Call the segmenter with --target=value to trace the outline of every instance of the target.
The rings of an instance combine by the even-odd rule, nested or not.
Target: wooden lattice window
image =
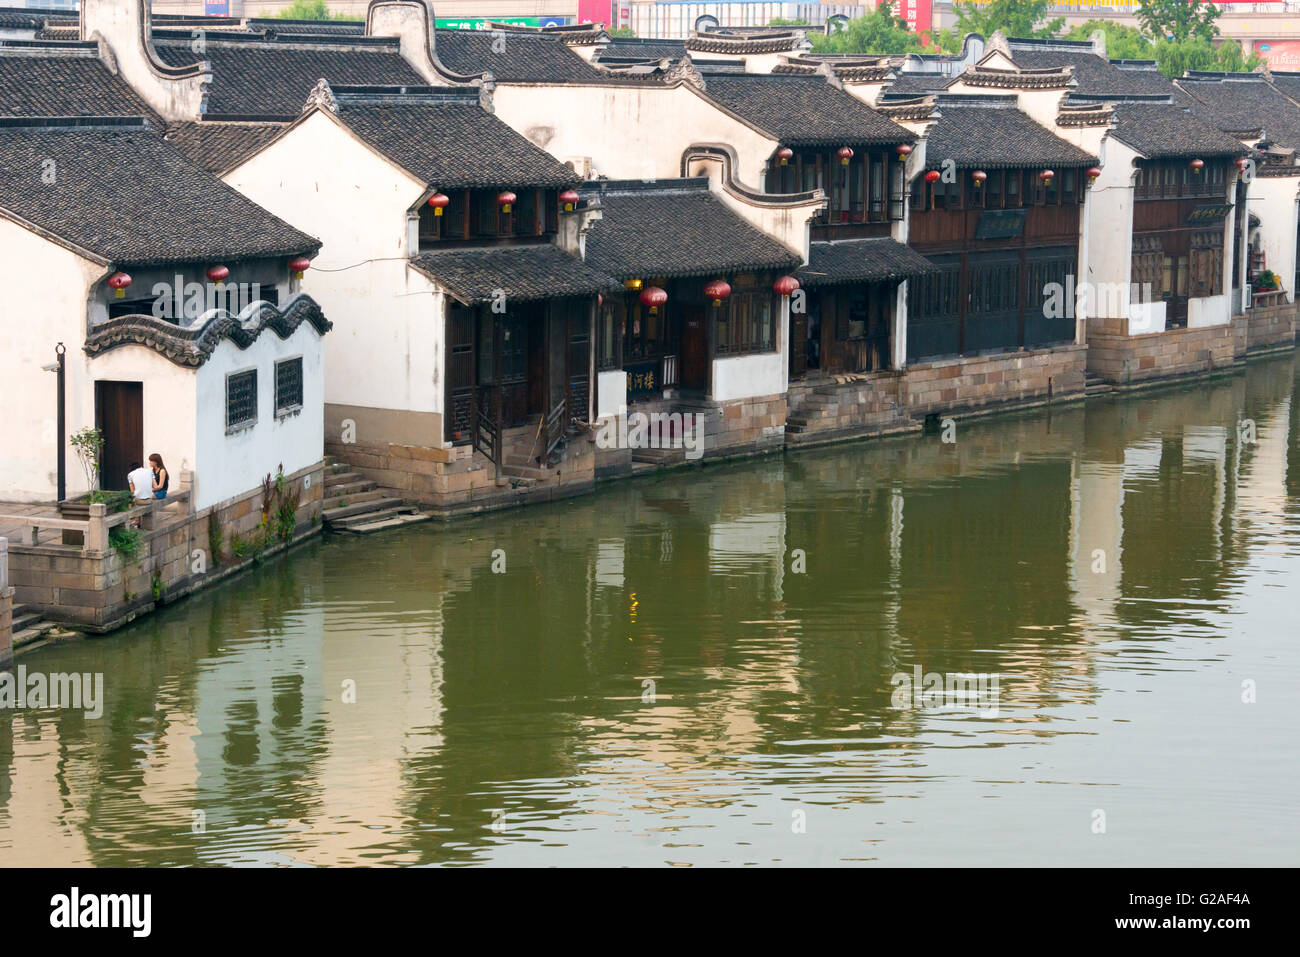
[[[243,428],[257,422],[257,370],[249,370],[228,375],[226,381],[226,425],[228,431]]]
[[[300,357],[275,362],[275,410],[278,414],[300,409],[303,404],[303,361]]]

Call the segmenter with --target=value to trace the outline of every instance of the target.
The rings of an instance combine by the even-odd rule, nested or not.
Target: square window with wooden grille
[[[303,404],[303,366],[301,357],[275,362],[275,393],[276,399],[275,410],[277,414],[293,411],[301,408]]]
[[[226,425],[228,431],[243,428],[257,422],[257,370],[248,370],[243,372],[229,374],[226,379]]]

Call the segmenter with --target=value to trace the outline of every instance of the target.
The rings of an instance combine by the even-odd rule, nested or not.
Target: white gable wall
[[[408,267],[407,209],[422,195],[426,185],[389,163],[326,114],[317,113],[224,177],[227,183],[297,228],[320,238],[324,246],[302,282],[303,291],[314,297],[335,326],[325,340],[326,362],[330,370],[325,396],[326,403],[391,410],[441,413],[443,388],[440,378],[443,332],[432,283]]]

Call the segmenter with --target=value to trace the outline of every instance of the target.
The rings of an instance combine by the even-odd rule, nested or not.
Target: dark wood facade
[[[981,186],[970,170],[955,170],[951,176],[931,184],[918,177],[914,184],[908,243],[941,268],[938,274],[917,279],[909,285],[907,356],[909,363],[947,356],[1041,347],[1075,339],[1074,310],[1062,308],[1077,272],[1080,223],[1087,182],[1084,169],[1059,169],[1049,183],[1041,179],[1039,169],[990,170]],[[1058,287],[1063,295],[1054,300],[1052,293]]]
[[[419,209],[419,247],[421,251],[462,243],[478,243],[524,238],[532,239],[552,235],[558,231],[559,204],[558,191],[554,189],[521,188],[515,190],[516,200],[506,212],[498,199],[503,189],[450,190],[446,194],[449,201],[440,216],[427,204]]]
[[[794,193],[823,189],[828,195],[828,206],[812,224],[812,240],[859,238],[890,235],[890,223],[903,220],[905,204],[904,164],[892,149],[849,144],[854,153],[846,165],[837,154],[837,148],[799,149],[783,165],[777,156],[769,161],[765,177],[766,193]]]
[[[1225,248],[1225,218],[1229,211],[1228,184],[1236,176],[1230,159],[1207,161],[1198,174],[1186,160],[1139,161],[1134,192],[1132,267],[1132,282],[1137,288],[1137,299],[1144,302],[1163,301],[1166,305],[1166,328],[1186,327],[1189,299],[1224,294],[1223,275]]]
[[[598,371],[624,370],[628,375],[628,401],[659,399],[668,388],[700,397],[710,394],[713,359],[777,351],[782,300],[772,289],[777,273],[755,272],[725,276],[732,293],[717,306],[703,292],[711,277],[644,279],[638,287],[607,295],[597,316],[596,363]],[[668,301],[653,311],[640,300],[643,290],[654,287],[665,289]]]
[[[868,373],[890,369],[892,362],[892,325],[898,282],[878,282],[816,287],[808,290],[804,300],[806,307],[803,312],[792,312],[790,319],[790,376],[795,379],[808,374]]]
[[[482,411],[501,429],[523,425],[564,405],[569,416],[587,420],[590,409],[591,381],[590,329],[592,301],[585,298],[561,298],[513,304],[506,313],[496,313],[490,304],[467,306],[453,302],[449,304],[446,327],[445,440],[457,444],[472,442],[476,417]]]

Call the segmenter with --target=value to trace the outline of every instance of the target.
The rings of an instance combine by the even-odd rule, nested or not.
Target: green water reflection
[[[45,647],[19,659],[31,670],[105,672],[108,699],[102,720],[56,711],[0,713],[0,861],[11,864],[835,864],[1293,864],[1297,850],[1297,599],[1300,571],[1300,414],[1292,356],[1211,383],[1047,413],[959,422],[955,445],[932,436],[833,448],[615,484],[586,499],[384,536],[330,539],[172,607],[109,638]],[[997,717],[973,709],[891,708],[891,676],[914,668],[999,676]],[[1243,680],[1257,683],[1258,701],[1242,703]],[[1255,442],[1240,441],[1241,420],[1255,424]]]

